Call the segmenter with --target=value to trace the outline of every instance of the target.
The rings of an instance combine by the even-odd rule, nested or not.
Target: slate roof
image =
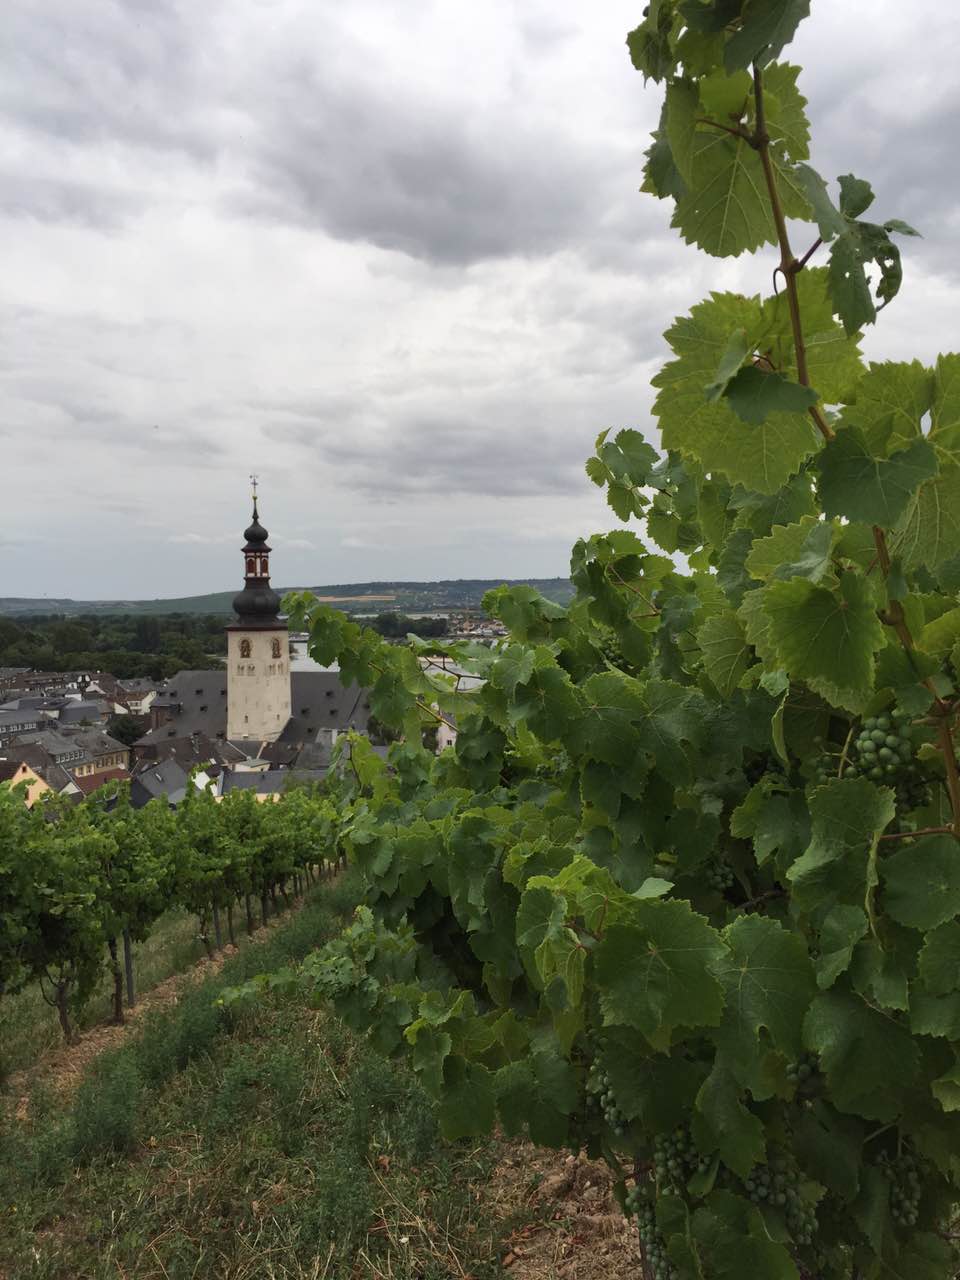
[[[354,683],[344,687],[337,672],[295,671],[291,673],[291,717],[274,746],[282,745],[276,755],[293,757],[306,742],[316,742],[323,729],[365,731],[370,717],[368,692]],[[167,707],[174,712],[172,719],[145,734],[136,743],[137,749],[175,738],[189,738],[193,733],[212,738],[225,737],[227,716],[227,677],[224,671],[184,671],[167,681],[152,704],[152,713]],[[262,744],[258,742],[249,754],[261,754]]]
[[[76,729],[70,728],[68,733],[60,734],[64,739],[75,744],[80,747],[88,754],[93,757],[114,752],[128,752],[129,748],[109,735],[93,727]]]
[[[38,726],[47,722],[47,718],[35,709],[31,708],[18,709],[0,709],[0,732],[11,732],[16,731],[17,726],[26,726],[31,725]]]
[[[166,759],[151,765],[137,774],[131,784],[130,802],[133,808],[141,808],[153,798],[165,797],[170,805],[175,806],[184,799],[189,783],[189,775],[175,759]]]
[[[17,741],[7,748],[9,755],[15,749],[25,744],[38,746],[52,759],[59,757],[70,757],[79,763],[85,754],[85,747],[73,737],[69,737],[53,729],[45,729],[19,735]]]
[[[307,784],[322,781],[326,775],[326,770],[298,769],[271,769],[264,771],[233,771],[225,774],[223,778],[221,794],[225,795],[234,790],[251,790],[259,794],[269,795],[282,793],[290,786],[298,783]]]
[[[112,705],[103,700],[86,700],[80,701],[70,700],[61,709],[59,719],[60,724],[81,724],[84,719],[92,723],[108,718],[112,713]]]
[[[138,761],[151,762],[173,759],[187,771],[198,765],[206,765],[212,761],[219,765],[230,765],[246,759],[248,752],[223,739],[212,739],[202,734],[184,737],[165,737],[161,735],[150,741],[142,738],[136,743],[134,749]]]

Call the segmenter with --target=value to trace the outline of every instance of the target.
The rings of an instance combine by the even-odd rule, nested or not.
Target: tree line
[[[259,803],[253,791],[235,790],[218,802],[210,793],[192,787],[176,812],[158,798],[136,811],[129,804],[129,784],[119,784],[75,805],[57,797],[27,810],[19,788],[0,787],[0,998],[37,982],[45,1000],[56,1010],[66,1042],[75,1039],[74,1019],[94,995],[105,970],[113,976],[112,1017],[123,1023],[125,984],[127,1005],[136,1002],[132,944],[144,941],[165,912],[176,906],[196,914],[200,936],[209,956],[227,940],[235,943],[238,912],[248,933],[298,894],[333,860],[335,810],[316,789],[292,789],[273,803]]]
[[[184,669],[215,669],[223,665],[217,656],[226,654],[225,618],[217,615],[170,614],[138,617],[125,615],[82,615],[67,618],[61,615],[29,615],[17,620],[0,616],[0,666],[23,667],[46,671],[104,670],[121,679],[146,677],[161,681]]]

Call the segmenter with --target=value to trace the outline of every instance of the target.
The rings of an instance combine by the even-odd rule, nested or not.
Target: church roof
[[[306,743],[316,743],[324,730],[366,730],[370,716],[369,692],[354,683],[344,687],[337,672],[313,671],[295,672],[291,673],[291,716],[279,737],[279,741],[261,751],[262,743],[248,744],[257,748],[247,754],[265,754],[271,747],[280,747],[284,764]],[[226,673],[222,671],[184,671],[168,680],[154,700],[153,711],[167,707],[173,713],[169,722],[151,730],[137,741],[136,747],[159,746],[168,740],[188,738],[197,733],[212,739],[225,738],[227,718],[227,692]]]

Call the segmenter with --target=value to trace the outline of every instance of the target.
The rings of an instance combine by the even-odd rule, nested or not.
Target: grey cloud
[[[214,150],[209,127],[198,130],[194,117],[201,98],[204,6],[186,6],[182,0],[104,0],[96,4],[77,4],[70,0],[48,0],[40,7],[31,0],[7,0],[4,9],[4,73],[0,78],[0,114],[30,135],[51,135],[77,143],[120,141],[160,148],[173,148],[209,158]]]
[[[49,224],[72,224],[104,230],[115,229],[144,205],[142,201],[125,192],[118,192],[92,182],[64,181],[33,176],[25,180],[22,174],[0,174],[0,212],[15,217],[27,217]]]
[[[379,86],[326,83],[307,73],[285,85],[282,97],[262,105],[259,137],[249,157],[257,187],[236,203],[243,212],[281,221],[293,218],[342,240],[361,241],[443,264],[466,264],[500,256],[548,254],[583,239],[605,209],[611,167],[601,145],[589,151],[558,135],[533,131],[507,115],[493,113],[485,120],[471,119],[445,104],[395,101]]]

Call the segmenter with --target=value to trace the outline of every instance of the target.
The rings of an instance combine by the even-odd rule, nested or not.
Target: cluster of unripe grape
[[[755,1166],[743,1184],[752,1202],[758,1205],[768,1205],[782,1211],[788,1228],[795,1243],[801,1246],[808,1246],[812,1244],[817,1228],[816,1210],[803,1198],[799,1188],[800,1178],[799,1171],[784,1155],[772,1157],[767,1164]]]
[[[676,1280],[676,1272],[669,1261],[663,1239],[657,1227],[654,1206],[639,1185],[635,1185],[627,1194],[625,1200],[625,1207],[628,1214],[636,1216],[638,1231],[648,1269],[654,1280]]]
[[[714,858],[707,863],[704,869],[704,878],[708,887],[722,893],[733,887],[735,879],[733,870],[729,863],[720,858]]]
[[[627,1119],[619,1109],[609,1077],[600,1064],[599,1060],[595,1059],[589,1068],[586,1087],[588,1104],[601,1109],[605,1121],[616,1136],[623,1136],[627,1126]]]
[[[913,1228],[917,1225],[921,1192],[921,1173],[919,1161],[909,1149],[904,1149],[898,1156],[892,1158],[882,1151],[876,1163],[890,1184],[890,1211],[895,1224],[905,1228]]]
[[[669,1189],[681,1191],[694,1172],[703,1172],[710,1166],[710,1160],[698,1151],[687,1128],[681,1125],[668,1135],[659,1135],[655,1138],[653,1163],[657,1187],[660,1194]]]
[[[630,673],[634,671],[633,665],[625,655],[618,634],[611,628],[603,627],[594,641],[595,646],[606,660],[612,665],[625,672]]]
[[[915,757],[909,713],[897,708],[888,713],[866,718],[851,745],[851,757],[841,770],[844,778],[863,777],[896,788],[898,806],[905,809],[920,807],[929,801],[929,790]],[[824,757],[818,766],[816,776],[818,783],[838,774],[829,757]]]
[[[819,1062],[816,1054],[801,1055],[797,1062],[792,1062],[788,1065],[786,1073],[787,1081],[796,1087],[797,1091],[807,1093],[813,1091],[819,1083]]]

